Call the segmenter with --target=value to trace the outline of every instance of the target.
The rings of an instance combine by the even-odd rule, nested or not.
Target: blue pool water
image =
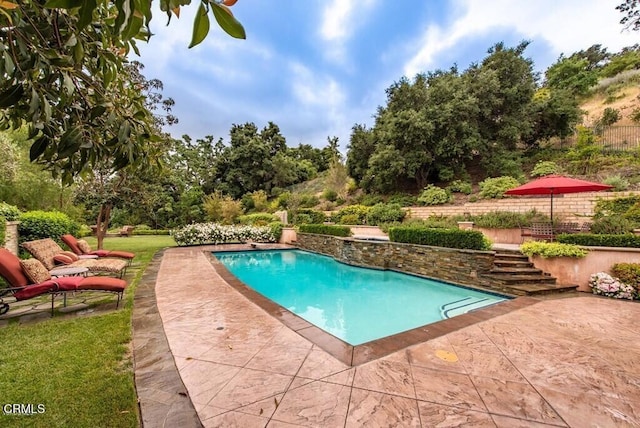
[[[502,301],[507,298],[397,272],[361,268],[342,264],[329,257],[298,250],[275,250],[277,251],[214,252],[215,256],[240,280],[261,294],[322,329],[352,345],[357,345],[441,320]]]

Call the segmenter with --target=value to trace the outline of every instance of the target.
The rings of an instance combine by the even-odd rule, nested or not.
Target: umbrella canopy
[[[510,195],[551,195],[551,220],[553,220],[553,195],[558,194],[588,192],[605,190],[613,188],[613,186],[556,175],[550,175],[532,181],[518,187],[506,191],[505,194]]]
[[[506,191],[505,194],[510,195],[546,195],[587,192],[611,189],[613,186],[556,175],[550,175],[532,181],[518,187]]]

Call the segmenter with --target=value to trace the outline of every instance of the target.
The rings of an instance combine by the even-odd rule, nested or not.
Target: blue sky
[[[378,106],[385,104],[385,89],[403,76],[412,77],[417,73],[449,68],[456,63],[461,71],[484,58],[489,47],[502,40],[508,46],[514,46],[524,39],[532,41],[524,54],[533,59],[536,70],[542,72],[563,53],[570,54],[599,42],[611,52],[640,42],[640,33],[625,31],[619,23],[621,15],[614,7],[622,1],[592,0],[399,0],[393,1],[371,0],[240,0],[231,9],[246,29],[247,40],[236,40],[226,35],[213,20],[208,38],[196,47],[188,50],[197,0],[183,9],[180,19],[174,19],[166,26],[166,15],[156,9],[152,23],[153,36],[148,44],[140,43],[141,57],[147,79],[158,78],[164,82],[164,95],[177,101],[174,111],[181,123],[165,129],[175,137],[187,134],[196,139],[209,135],[227,140],[232,124],[254,123],[261,129],[270,121],[278,125],[289,147],[302,143],[324,148],[328,137],[337,136],[345,153],[352,126],[357,123],[371,126]]]

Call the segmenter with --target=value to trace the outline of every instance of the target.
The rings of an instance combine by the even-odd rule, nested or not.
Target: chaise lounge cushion
[[[80,239],[81,240],[76,239],[73,235],[67,234],[61,236],[62,241],[77,255],[95,255],[99,257],[113,257],[122,258],[130,260],[134,258],[135,254],[130,252],[117,250],[92,250],[88,243],[84,240]]]
[[[29,279],[31,283],[38,284],[51,279],[51,275],[44,265],[38,260],[34,258],[29,259],[20,260],[20,264],[24,272]]]
[[[23,243],[22,246],[37,259],[41,261],[44,266],[49,270],[55,269],[55,256],[65,252],[56,242],[49,238],[44,239],[36,240]],[[129,262],[120,258],[100,258],[98,259],[81,259],[66,265],[69,267],[86,267],[91,273],[115,273],[121,277]]]
[[[24,287],[31,282],[24,272],[20,263],[20,259],[15,255],[6,249],[4,248],[0,248],[0,275],[8,281],[11,287]]]
[[[70,251],[62,251],[61,253],[54,255],[53,259],[56,264],[62,264],[66,265],[70,264],[79,260],[79,259],[78,255]]]

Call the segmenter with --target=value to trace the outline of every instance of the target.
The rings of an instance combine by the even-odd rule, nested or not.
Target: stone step
[[[517,285],[506,287],[509,291],[510,289],[513,294],[522,295],[545,295],[558,293],[577,292],[578,285],[557,285],[550,286],[542,284],[525,284],[523,285]]]
[[[530,275],[536,275],[549,276],[540,269],[533,267],[533,265],[528,266],[519,266],[495,267],[489,272],[494,274],[517,275],[527,274]]]
[[[528,256],[525,255],[519,252],[515,252],[505,253],[499,252],[501,253],[496,253],[494,257],[495,259],[512,260],[529,260]]]
[[[498,282],[500,285],[507,286],[530,284],[555,284],[556,279],[553,277],[545,275],[538,275],[516,274],[488,274],[487,277]]]
[[[494,265],[498,267],[531,267],[535,265],[527,259],[528,260],[494,260]]]

